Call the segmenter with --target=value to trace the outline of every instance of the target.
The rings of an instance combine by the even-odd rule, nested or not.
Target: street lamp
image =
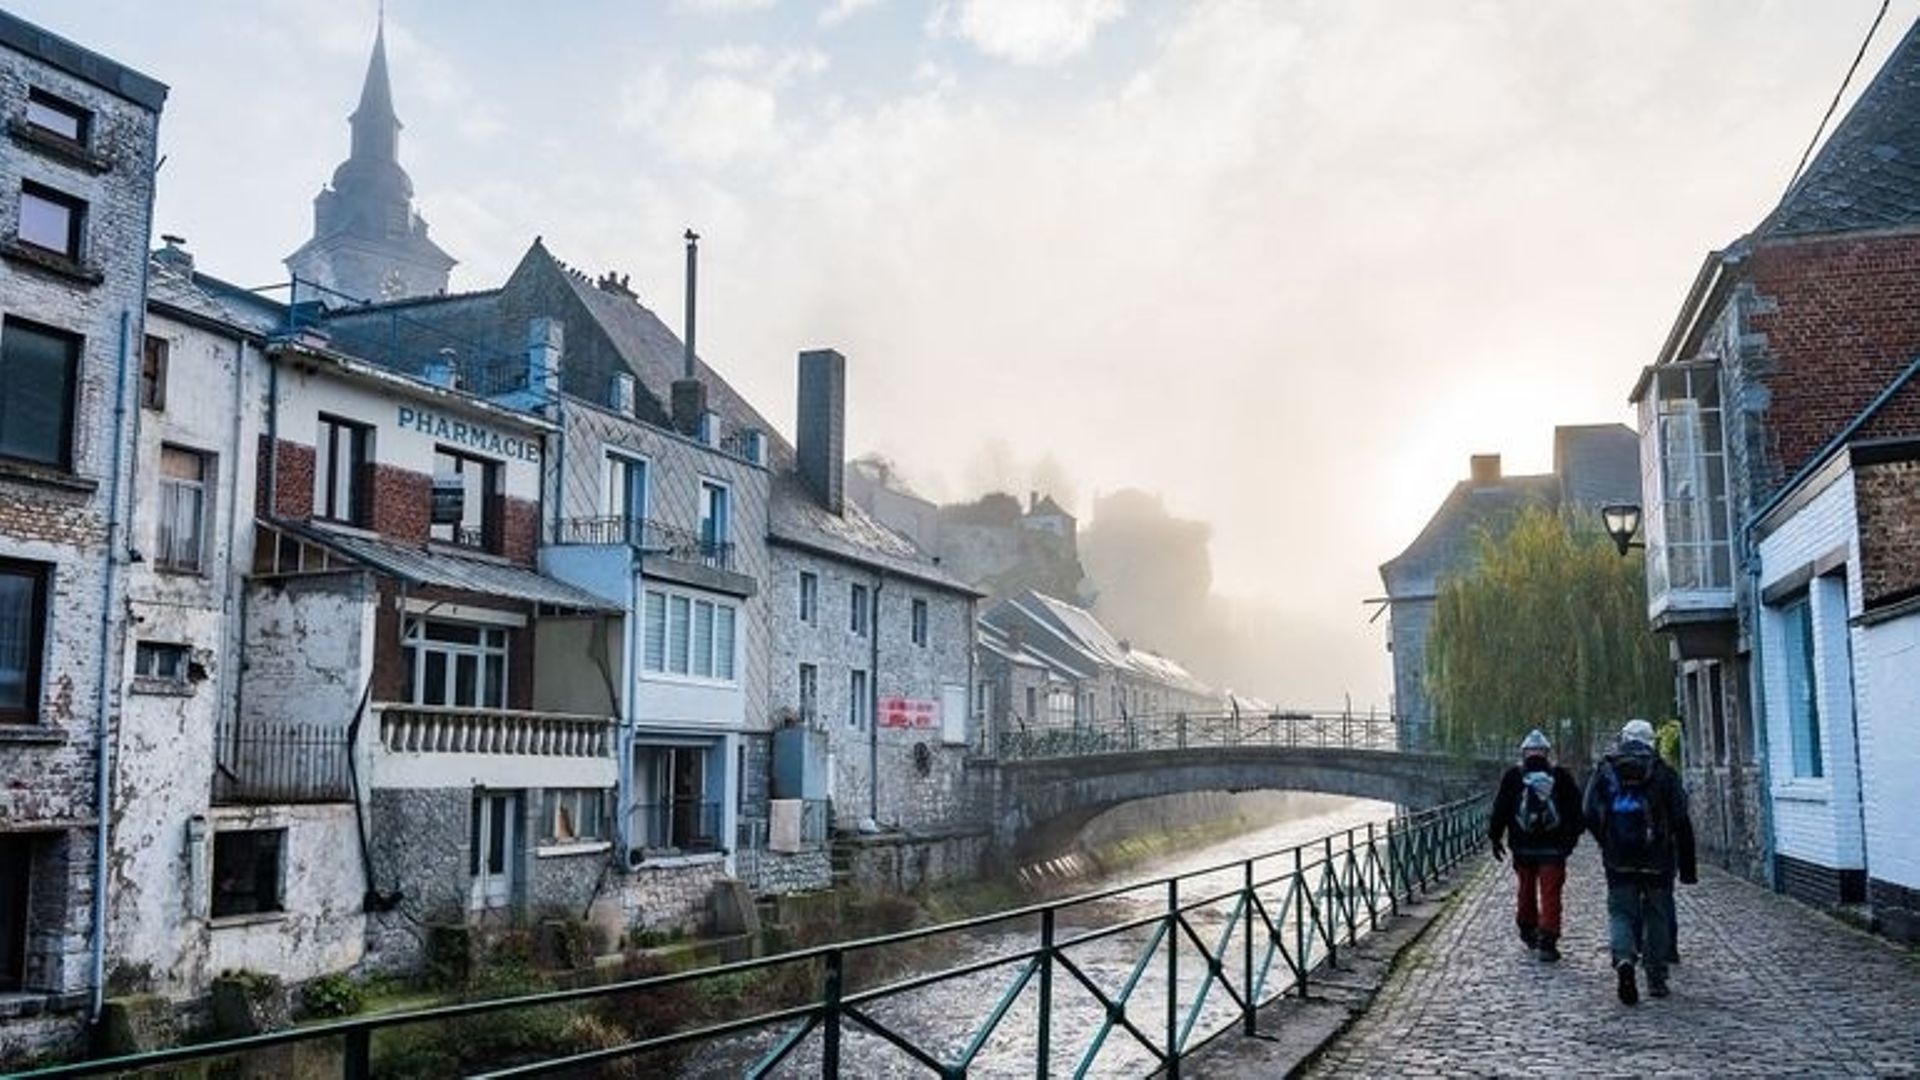
[[[1642,508],[1636,504],[1610,504],[1600,508],[1605,530],[1614,543],[1620,555],[1624,556],[1630,548],[1644,548],[1643,544],[1632,539],[1639,530],[1642,514]]]

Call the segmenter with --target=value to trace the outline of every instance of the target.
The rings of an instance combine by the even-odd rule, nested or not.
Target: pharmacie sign
[[[456,448],[466,449],[491,456],[537,463],[542,459],[542,445],[540,439],[502,433],[489,427],[402,404],[397,410],[398,424],[402,429],[416,431]]]

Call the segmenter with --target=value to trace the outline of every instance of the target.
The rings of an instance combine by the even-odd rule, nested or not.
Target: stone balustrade
[[[613,720],[604,716],[519,710],[398,704],[376,705],[380,747],[392,753],[507,755],[552,758],[611,758],[613,754]]]

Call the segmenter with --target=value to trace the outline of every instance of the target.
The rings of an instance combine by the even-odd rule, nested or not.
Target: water
[[[1084,1063],[1095,1076],[1140,1076],[1154,1070],[1159,1059],[1139,1038],[1164,1046],[1167,1023],[1167,945],[1154,942],[1159,922],[1063,947],[1064,962],[1054,964],[1049,1073],[1070,1076]],[[944,1063],[957,1062],[1026,965],[1017,960],[854,1007]],[[1235,866],[1180,882],[1182,903],[1236,890],[1244,881],[1240,861],[1353,829],[1385,821],[1394,811],[1388,803],[1341,799],[1331,811],[1299,817],[1136,868],[1123,876],[1125,882],[1141,882],[1233,862]],[[1034,1076],[1039,1036],[1039,980],[1036,975],[1018,995],[969,1068],[970,1077]],[[1005,923],[942,938],[939,956],[884,980],[902,981],[915,970],[934,971],[1030,950],[1040,941],[1036,920]],[[1238,898],[1234,895],[1186,913],[1192,936],[1180,934],[1177,952],[1178,1023],[1183,1029],[1208,972],[1196,939],[1215,952]],[[1162,885],[1062,910],[1056,924],[1056,941],[1062,943],[1096,930],[1165,914],[1168,890]],[[851,1018],[842,1025],[842,1074],[863,1077],[920,1077],[932,1075],[929,1067]],[[686,1076],[736,1076],[760,1060],[792,1025],[704,1049],[682,1069]],[[1187,1047],[1236,1020],[1240,1008],[1215,984],[1198,1014]],[[820,1076],[821,1036],[816,1030],[794,1049],[773,1074],[782,1077]],[[1124,1014],[1139,1032],[1117,1024],[1101,1036],[1108,1010],[1086,984],[1116,999],[1137,969],[1141,972]],[[1298,927],[1297,907],[1283,908],[1287,888],[1281,884],[1259,890],[1274,922],[1290,934]],[[1242,963],[1241,924],[1236,924],[1224,955],[1228,981],[1237,986]],[[1276,955],[1263,993],[1270,996],[1289,983],[1291,973]],[[1257,878],[1277,877],[1292,870],[1292,858],[1256,862]],[[1089,882],[1076,892],[1090,892],[1123,882]],[[1257,964],[1265,952],[1265,934],[1255,933]]]

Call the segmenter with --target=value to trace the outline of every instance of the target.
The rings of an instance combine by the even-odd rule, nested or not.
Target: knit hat
[[[1654,740],[1655,735],[1653,727],[1647,720],[1636,718],[1628,721],[1621,730],[1620,739],[1622,743],[1635,742],[1651,746]]]
[[[1551,744],[1548,738],[1539,728],[1530,731],[1520,744],[1520,749],[1524,755],[1529,752],[1544,752],[1551,749]]]

